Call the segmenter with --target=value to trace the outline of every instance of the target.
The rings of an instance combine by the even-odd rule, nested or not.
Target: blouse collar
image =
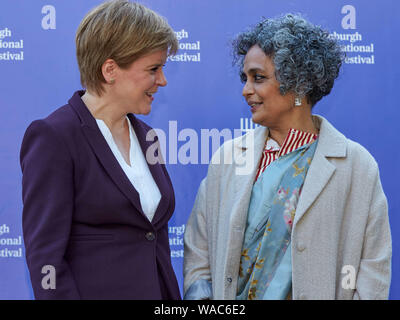
[[[285,155],[305,145],[310,143],[318,138],[318,135],[308,132],[298,130],[291,128],[288,133],[281,147],[275,140],[268,136],[264,152],[279,152],[278,157]]]

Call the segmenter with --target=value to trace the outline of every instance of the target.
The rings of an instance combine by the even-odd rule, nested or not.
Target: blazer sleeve
[[[208,299],[212,299],[211,281],[211,277],[207,239],[208,239],[207,233],[206,212],[206,179],[203,179],[200,185],[192,211],[186,226],[184,238],[184,263],[183,267],[184,279],[184,299],[189,300]]]
[[[357,276],[356,287],[353,299],[358,299],[379,300],[388,299],[391,277],[391,264],[392,250],[391,233],[389,224],[387,200],[382,188],[378,168],[376,168],[375,182],[370,205],[370,209],[365,234],[362,255],[360,265]]]
[[[23,213],[22,222],[27,264],[29,269],[34,294],[36,299],[80,299],[79,293],[69,266],[64,257],[69,239],[74,205],[73,162],[67,146],[54,129],[43,120],[36,120],[28,128],[23,139],[20,154],[20,160],[22,172],[22,185]],[[53,266],[55,273],[55,282],[52,282],[52,273],[44,266]],[[48,288],[48,284],[55,284],[55,288]]]

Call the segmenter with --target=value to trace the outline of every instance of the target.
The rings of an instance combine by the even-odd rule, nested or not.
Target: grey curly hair
[[[327,32],[307,21],[299,15],[287,14],[275,19],[265,19],[249,30],[238,35],[233,42],[234,63],[243,68],[244,57],[252,46],[257,45],[264,51],[266,55],[272,57],[275,67],[275,76],[280,84],[280,93],[284,95],[291,90],[299,97],[307,97],[309,103],[313,106],[324,96],[330,93],[335,79],[339,76],[339,70],[345,57],[337,41],[331,38]]]

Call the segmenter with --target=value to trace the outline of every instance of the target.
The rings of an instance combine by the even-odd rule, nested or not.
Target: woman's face
[[[294,93],[288,93],[282,96],[279,90],[279,83],[275,77],[275,68],[272,59],[264,53],[258,45],[253,45],[245,56],[241,79],[245,82],[242,93],[251,108],[253,122],[264,126],[273,127],[279,126],[291,118],[294,107]]]
[[[131,112],[137,114],[148,114],[151,110],[151,104],[154,99],[154,95],[160,87],[166,86],[167,82],[163,72],[163,67],[165,64],[167,57],[167,50],[159,50],[141,57],[136,60],[126,69],[117,68],[114,86],[114,93],[120,104],[124,106],[128,109],[127,112]]]

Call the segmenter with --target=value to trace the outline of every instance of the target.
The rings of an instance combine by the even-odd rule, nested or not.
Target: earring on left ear
[[[109,82],[109,84],[114,84],[115,83],[115,79],[111,79]]]
[[[295,100],[295,106],[301,106],[302,104],[301,98],[300,97],[296,97]]]

